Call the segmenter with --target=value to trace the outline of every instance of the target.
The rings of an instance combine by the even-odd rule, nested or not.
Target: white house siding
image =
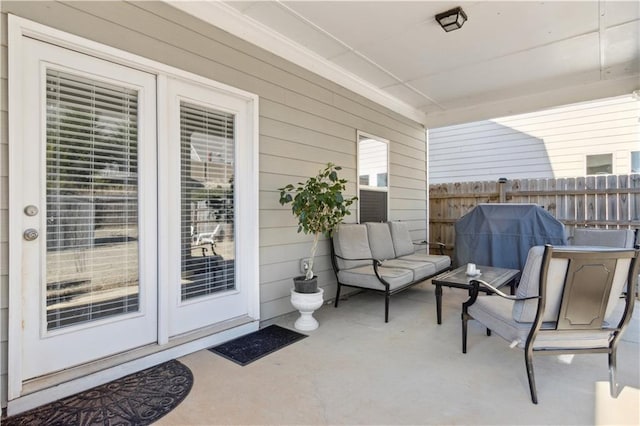
[[[630,151],[640,151],[640,99],[631,95],[559,107],[537,112],[438,128],[429,129],[429,183],[438,183],[495,180],[501,177],[510,179],[523,178],[551,178],[585,176],[586,172],[586,155],[613,153],[613,174],[629,174],[631,165]]]
[[[416,239],[426,236],[426,144],[423,126],[388,110],[331,82],[160,2],[2,2],[1,85],[0,218],[1,329],[2,389],[6,389],[8,255],[7,186],[7,12],[37,22],[179,68],[260,95],[259,123],[260,167],[259,209],[260,219],[260,283],[261,319],[265,320],[292,311],[289,298],[292,277],[299,274],[299,261],[309,249],[311,238],[297,233],[295,220],[287,208],[279,205],[277,188],[291,182],[297,182],[317,172],[327,162],[332,161],[343,167],[341,175],[349,180],[348,193],[354,196],[356,177],[356,133],[357,129],[390,140],[390,219],[408,221]],[[328,243],[324,240],[319,249],[316,271],[328,297],[335,293],[335,277],[331,268]],[[6,395],[2,394],[2,404],[6,405]]]

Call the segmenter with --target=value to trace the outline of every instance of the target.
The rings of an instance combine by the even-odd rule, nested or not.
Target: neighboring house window
[[[586,160],[586,175],[613,174],[612,159],[612,154],[599,154],[597,155],[587,155]]]
[[[640,151],[634,151],[632,152],[631,153],[631,173],[640,173]]]
[[[387,221],[388,211],[388,142],[381,138],[360,132],[358,132],[358,146],[359,218],[360,223]]]

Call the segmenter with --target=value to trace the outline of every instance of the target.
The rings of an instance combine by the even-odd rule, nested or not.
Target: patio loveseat
[[[332,263],[337,279],[337,287],[334,307],[338,306],[342,286],[358,288],[379,292],[385,294],[385,322],[388,322],[390,296],[449,269],[451,265],[451,258],[442,254],[444,245],[440,244],[440,255],[433,255],[423,252],[416,252],[415,244],[412,240],[406,222],[389,222],[385,223],[340,224],[332,237]]]

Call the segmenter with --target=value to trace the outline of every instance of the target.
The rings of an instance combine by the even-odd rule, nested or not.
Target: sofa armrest
[[[373,270],[374,268],[374,273],[378,280],[384,285],[386,290],[389,291],[390,283],[385,280],[381,275],[378,268],[382,266],[383,261],[373,258],[348,258],[338,255],[334,253],[334,256],[343,260],[348,261],[363,261],[367,260],[372,262]],[[337,269],[336,272],[337,275]]]
[[[378,259],[372,258],[349,258],[338,255],[334,253],[334,256],[343,260],[348,261],[363,261],[367,260],[373,262],[373,266],[376,267],[382,266],[382,261]]]
[[[445,247],[446,247],[444,243],[438,242],[432,242],[424,240],[420,241],[414,241],[413,244],[416,245],[425,245],[429,247],[436,247],[438,250],[438,254],[443,255],[445,255],[444,251]]]

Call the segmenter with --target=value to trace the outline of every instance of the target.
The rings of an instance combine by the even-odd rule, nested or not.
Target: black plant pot
[[[294,284],[294,290],[299,293],[316,293],[318,290],[317,280],[317,276],[315,276],[311,279],[307,280],[305,276],[299,276],[293,278]]]

